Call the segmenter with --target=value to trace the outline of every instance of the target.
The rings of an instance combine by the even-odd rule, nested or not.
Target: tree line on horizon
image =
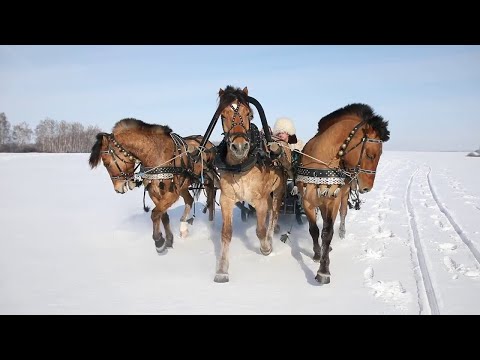
[[[89,153],[95,141],[96,134],[102,131],[98,126],[85,126],[78,122],[56,121],[49,118],[40,121],[38,125],[32,130],[29,124],[24,122],[12,126],[8,120],[4,112],[0,113],[0,152],[37,152],[60,153]]]

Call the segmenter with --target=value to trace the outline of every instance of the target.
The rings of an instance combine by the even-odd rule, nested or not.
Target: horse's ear
[[[218,94],[220,96],[222,96],[224,94],[224,90],[221,88],[220,87]]]
[[[367,123],[364,127],[363,130],[364,135],[372,137],[376,136],[375,135],[375,130],[371,125]]]
[[[102,141],[105,134],[106,133],[100,132],[102,133],[97,133],[96,138],[98,140]]]
[[[248,94],[248,88],[246,87],[244,87],[243,91],[247,96]]]

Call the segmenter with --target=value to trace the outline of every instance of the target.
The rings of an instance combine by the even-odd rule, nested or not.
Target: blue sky
[[[480,46],[380,45],[365,46],[357,45],[328,46],[324,45],[221,45],[89,46],[71,45],[0,46],[0,112],[4,112],[12,125],[25,121],[33,128],[46,117],[97,126],[108,132],[116,122],[127,117],[134,117],[150,123],[168,124],[179,135],[204,134],[217,106],[218,90],[229,85],[249,88],[249,94],[261,103],[271,126],[279,116],[287,116],[295,121],[298,136],[305,142],[315,134],[318,121],[321,117],[350,103],[361,102],[369,104],[390,123],[391,138],[383,150],[472,150],[480,147]],[[221,128],[219,123],[211,139],[220,139]],[[261,124],[257,113],[254,121]]]

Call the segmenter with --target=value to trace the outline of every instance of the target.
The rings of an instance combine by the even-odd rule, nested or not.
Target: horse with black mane
[[[390,139],[390,132],[387,128],[388,124],[381,116],[377,115],[369,105],[356,103],[346,106],[337,110],[322,118],[318,123],[318,133],[308,141],[303,149],[297,173],[296,183],[303,202],[303,207],[309,222],[309,231],[313,241],[314,260],[321,262],[316,277],[317,281],[323,284],[330,283],[330,275],[329,266],[330,262],[329,253],[332,249],[330,245],[334,232],[333,226],[339,210],[341,220],[339,234],[342,239],[345,235],[345,221],[348,205],[353,206],[358,210],[360,203],[358,193],[362,194],[372,190],[376,174],[376,170],[382,153],[382,144]],[[321,235],[323,245],[319,245],[319,229],[316,222],[318,210],[322,214],[323,224]],[[348,200],[354,201],[351,205]]]
[[[220,205],[222,213],[221,251],[214,282],[229,282],[229,247],[233,231],[232,224],[234,207],[237,202],[245,201],[253,205],[256,211],[257,219],[256,233],[260,243],[260,252],[264,255],[269,255],[272,251],[272,238],[286,186],[287,173],[290,169],[291,154],[289,150],[281,151],[281,147],[267,142],[254,123],[252,123],[253,113],[249,102],[256,100],[248,96],[247,86],[242,90],[229,85],[224,89],[219,90],[219,103],[215,116],[221,116],[224,139],[218,147],[214,165],[219,175],[219,185],[221,190]],[[269,215],[269,220],[267,225],[267,215]]]

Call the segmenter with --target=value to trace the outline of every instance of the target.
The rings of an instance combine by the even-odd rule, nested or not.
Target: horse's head
[[[342,145],[338,155],[344,154],[344,162],[349,165],[349,170],[355,172],[359,191],[361,193],[369,192],[373,187],[376,175],[376,171],[382,152],[383,143],[389,140],[391,132],[387,129],[388,121],[384,121],[382,117],[374,114],[372,111],[371,115],[355,127],[349,134],[347,138]],[[353,169],[351,166],[355,166]]]
[[[376,170],[382,153],[383,142],[375,130],[371,126],[367,124],[363,131],[364,137],[363,152],[361,155],[359,162],[359,173],[357,178],[358,188],[360,193],[365,193],[371,190],[373,187],[376,174]]]
[[[248,90],[246,86],[243,90],[229,86],[224,89],[219,89],[219,105],[218,109],[222,122],[222,127],[224,132],[225,140],[227,144],[227,150],[233,157],[236,161],[241,161],[247,157],[250,149],[250,122],[253,117],[253,113],[248,102]]]
[[[115,192],[122,194],[128,191],[128,189],[132,190],[139,185],[133,178],[137,159],[132,155],[123,149],[121,145],[116,141],[112,134],[100,133],[96,137],[96,141],[92,148],[91,154],[89,159],[89,163],[92,169],[98,165],[101,160],[111,178]]]

